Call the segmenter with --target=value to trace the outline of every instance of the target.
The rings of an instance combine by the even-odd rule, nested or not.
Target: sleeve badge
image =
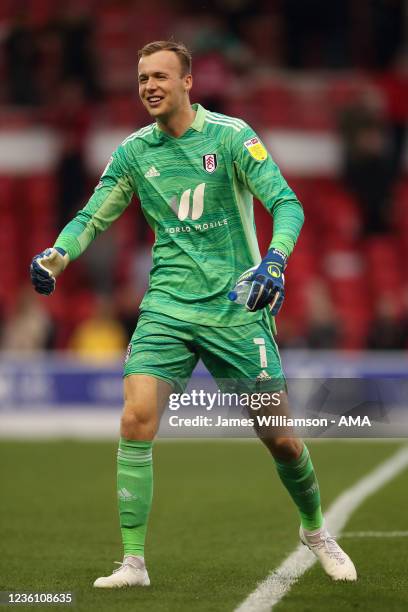
[[[263,145],[257,137],[254,137],[244,142],[244,146],[248,151],[253,158],[258,161],[264,161],[268,155],[267,151]]]

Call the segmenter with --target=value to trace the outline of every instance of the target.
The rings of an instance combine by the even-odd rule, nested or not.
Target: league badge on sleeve
[[[217,158],[216,154],[205,154],[207,155],[203,155],[203,163],[204,171],[205,169],[208,173],[212,173],[216,170],[217,166]]]
[[[258,161],[264,161],[267,157],[268,154],[266,149],[257,137],[254,137],[244,142],[244,146],[248,151],[253,158]]]

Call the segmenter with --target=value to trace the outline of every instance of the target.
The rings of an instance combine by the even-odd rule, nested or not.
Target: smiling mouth
[[[156,107],[159,106],[163,99],[163,97],[161,96],[148,96],[147,99],[148,104],[152,107]]]

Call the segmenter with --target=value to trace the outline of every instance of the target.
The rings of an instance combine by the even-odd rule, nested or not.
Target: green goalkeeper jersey
[[[275,218],[272,245],[289,255],[295,245],[303,220],[302,207],[254,131],[242,120],[211,112],[198,105],[192,105],[197,114],[190,128],[178,139],[163,132],[155,122],[137,131],[124,140],[113,154],[87,204],[62,231],[55,244],[67,251],[71,261],[79,256],[96,236],[120,216],[130,203],[133,193],[139,197],[144,215],[154,232],[153,262],[148,289],[140,309],[167,314],[178,319],[219,327],[244,324],[262,317],[262,312],[250,313],[243,307],[230,301],[226,296],[242,272],[260,262],[253,211],[253,196],[257,197]]]

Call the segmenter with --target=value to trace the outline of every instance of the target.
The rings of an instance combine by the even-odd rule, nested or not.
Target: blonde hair
[[[138,59],[144,56],[148,56],[160,51],[166,50],[174,52],[178,56],[182,70],[182,76],[189,74],[191,74],[192,68],[192,57],[190,52],[184,44],[169,40],[165,40],[161,41],[154,41],[145,45],[138,53]]]

